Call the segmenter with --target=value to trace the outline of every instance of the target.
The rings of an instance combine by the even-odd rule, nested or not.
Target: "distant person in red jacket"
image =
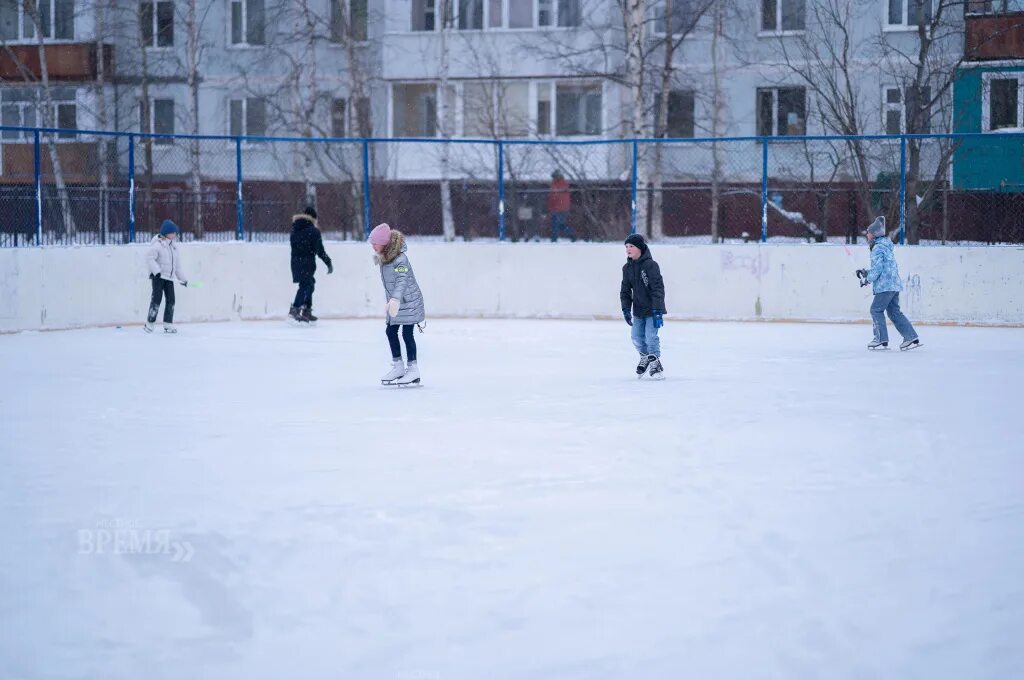
[[[552,174],[552,180],[549,191],[547,205],[551,221],[551,241],[555,243],[562,232],[568,235],[571,241],[575,241],[575,237],[568,223],[568,217],[571,204],[570,187],[568,182],[559,170],[555,170]]]

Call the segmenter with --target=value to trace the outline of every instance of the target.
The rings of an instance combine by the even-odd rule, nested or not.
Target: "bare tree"
[[[438,133],[443,140],[450,138],[455,131],[449,128],[450,113],[448,109],[449,103],[449,88],[451,40],[454,18],[452,0],[440,0],[441,10],[439,91],[437,97]],[[450,169],[451,161],[451,143],[441,142],[441,179],[440,184],[443,234],[446,241],[450,241],[455,239],[455,231],[451,199]]]
[[[658,76],[659,85],[655,118],[655,137],[665,138],[669,131],[669,107],[678,64],[676,58],[677,51],[683,40],[695,30],[698,23],[715,4],[715,0],[684,0],[679,7],[676,0],[663,0],[662,16],[658,19],[664,23],[664,31],[655,31],[655,44],[662,52],[663,59]],[[664,163],[664,144],[655,144],[652,174],[652,208],[650,236],[659,240],[663,235]]]
[[[941,131],[950,131],[953,126],[951,111],[952,88],[962,64],[968,55],[963,46],[963,11],[966,0],[933,0],[929,14],[925,0],[909,0],[916,11],[916,30],[910,46],[905,46],[891,36],[880,30],[877,40],[889,77],[902,83],[906,114],[905,130],[908,135],[934,132],[934,127],[939,126]],[[930,203],[945,184],[950,162],[957,146],[953,140],[937,139],[930,143],[936,148],[925,166],[925,140],[910,136],[907,140],[906,193],[906,238],[909,243],[916,244],[920,241],[921,205]]]
[[[25,0],[23,5],[25,16],[30,18],[34,28],[39,62],[39,81],[41,86],[40,93],[42,97],[42,122],[44,127],[51,128],[56,127],[54,116],[56,109],[52,89],[46,51],[43,12],[41,4]],[[51,133],[46,135],[48,152],[60,203],[65,237],[70,239],[77,232],[62,164],[56,141],[56,135]]]
[[[200,140],[196,137],[200,134],[200,119],[199,94],[202,81],[202,69],[205,49],[207,45],[203,40],[203,28],[213,3],[207,3],[206,8],[200,8],[198,0],[186,0],[182,20],[185,31],[185,41],[184,64],[188,95],[188,120],[190,133],[194,136],[189,141],[189,184],[194,208],[195,236],[201,240],[205,232],[202,190],[201,156]]]

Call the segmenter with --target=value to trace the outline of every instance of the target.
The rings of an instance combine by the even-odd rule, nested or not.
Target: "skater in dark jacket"
[[[298,289],[292,306],[289,311],[289,316],[297,321],[306,323],[318,320],[312,313],[312,298],[315,286],[316,256],[326,263],[328,274],[333,273],[332,261],[325,251],[320,230],[316,227],[317,213],[313,207],[306,207],[303,213],[293,216],[292,229],[290,237],[291,251],[291,269],[294,283],[298,283]]]
[[[620,300],[624,319],[632,328],[632,341],[641,358],[636,368],[638,378],[648,374],[651,378],[660,379],[664,378],[658,331],[663,325],[663,316],[666,312],[664,284],[659,265],[652,257],[648,246],[640,234],[632,234],[625,241],[627,260],[623,267]]]

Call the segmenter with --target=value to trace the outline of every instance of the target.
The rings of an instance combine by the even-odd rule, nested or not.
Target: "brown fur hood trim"
[[[388,264],[394,261],[401,253],[405,247],[405,237],[402,232],[392,229],[389,242],[381,253],[376,258],[378,264]]]
[[[303,213],[292,215],[292,220],[293,226],[301,221],[305,221],[308,222],[314,226],[317,226],[317,220],[313,218],[310,215]]]

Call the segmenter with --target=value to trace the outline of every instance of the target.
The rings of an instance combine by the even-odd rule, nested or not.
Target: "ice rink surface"
[[[378,386],[389,360],[381,321],[327,321],[310,330],[273,322],[185,325],[177,337],[147,336],[138,327],[0,335],[0,674],[5,678],[392,678],[406,680],[505,678],[1024,678],[1024,446],[1021,442],[1024,329],[921,327],[922,350],[870,354],[868,325],[669,323],[662,332],[666,382],[637,382],[635,360],[623,322],[438,320],[417,336],[425,387],[400,390]]]

